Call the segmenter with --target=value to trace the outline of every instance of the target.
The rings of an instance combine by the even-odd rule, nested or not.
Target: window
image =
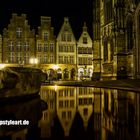
[[[8,50],[10,51],[14,51],[14,45],[12,41],[8,44]]]
[[[21,62],[21,53],[19,53],[21,52],[17,53],[16,58],[16,62],[19,63]]]
[[[104,61],[107,61],[108,59],[108,44],[106,39],[104,42]]]
[[[44,35],[44,40],[47,41],[48,39],[48,32],[45,32]]]
[[[74,89],[70,89],[70,96],[74,96]]]
[[[63,52],[63,46],[61,45],[59,45],[59,52]]]
[[[62,119],[66,119],[66,112],[64,110],[62,113]]]
[[[37,47],[37,51],[40,52],[41,52],[42,46],[43,45],[39,43]]]
[[[71,41],[71,34],[68,34],[67,37],[67,41]]]
[[[87,37],[83,37],[83,43],[86,44],[87,44]]]
[[[9,54],[9,61],[8,59],[9,63],[13,63],[14,61],[14,54],[15,53],[11,52]]]
[[[59,56],[59,63],[63,63],[63,56]]]
[[[59,97],[63,97],[63,90],[59,90]]]
[[[18,42],[17,45],[17,51],[19,51],[20,53],[21,49],[21,42]]]
[[[25,53],[24,56],[24,61],[25,63],[29,63],[29,53]]]
[[[70,107],[74,107],[74,100],[70,100]]]
[[[37,56],[38,61],[41,63],[42,63],[42,57],[39,53]]]
[[[114,53],[114,48],[113,39],[111,39],[110,44],[110,59],[112,62]]]
[[[24,47],[24,51],[29,51],[29,43],[27,42],[25,42]]]
[[[64,34],[61,35],[61,40],[64,41],[66,41],[66,35]]]
[[[48,44],[44,44],[44,52],[47,52],[48,50]]]
[[[73,64],[74,62],[74,56],[70,56],[70,64]]]
[[[54,107],[54,103],[51,99],[50,104],[50,109],[53,109]]]
[[[70,111],[68,111],[68,119],[71,119],[72,115],[72,112]]]
[[[88,115],[88,110],[89,109],[85,108],[83,110],[83,115],[86,116]]]
[[[128,51],[132,50],[133,46],[133,25],[132,18],[130,17],[127,22],[127,26],[126,24],[127,30],[127,49]]]
[[[66,109],[69,105],[69,104],[68,100],[65,100],[64,104],[65,102],[65,104]]]
[[[74,52],[74,46],[72,45],[68,47],[70,47],[70,52]]]
[[[82,98],[80,98],[79,101],[79,105],[82,105]]]
[[[47,63],[48,59],[47,55],[44,55],[44,63]]]
[[[19,26],[16,30],[16,34],[17,38],[21,38],[22,34],[22,30]]]
[[[54,56],[52,55],[50,55],[50,63],[53,63],[54,61]]]
[[[50,52],[53,52],[54,50],[54,44],[52,42],[50,45]]]
[[[59,108],[63,108],[63,101],[59,101]]]
[[[64,63],[67,64],[68,62],[68,56],[64,56]]]

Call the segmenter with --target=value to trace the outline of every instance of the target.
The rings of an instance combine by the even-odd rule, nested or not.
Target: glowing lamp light
[[[55,91],[57,91],[58,87],[56,84],[54,87]]]
[[[30,61],[31,64],[38,64],[38,59],[36,58],[31,58]]]
[[[34,60],[35,65],[36,64],[38,64],[38,59],[36,57]]]
[[[60,67],[58,65],[54,65],[53,68],[54,69],[56,70]]]
[[[0,64],[0,70],[4,68],[5,68],[5,64]]]

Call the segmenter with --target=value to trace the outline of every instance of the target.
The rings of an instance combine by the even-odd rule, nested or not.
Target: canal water
[[[23,125],[0,125],[0,140],[38,140],[59,139],[63,140],[64,139],[71,140],[75,139],[96,140],[140,140],[140,94],[129,91],[112,89],[108,89],[91,87],[81,87],[59,86],[42,86],[40,90],[39,96],[30,99],[19,101],[2,102],[0,106],[0,121],[11,120],[20,120],[29,122],[29,124]]]

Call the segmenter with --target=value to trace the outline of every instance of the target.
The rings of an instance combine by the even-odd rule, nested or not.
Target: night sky
[[[55,35],[57,35],[60,29],[63,22],[63,18],[65,17],[69,17],[70,23],[72,27],[74,33],[76,37],[80,38],[79,37],[82,31],[82,27],[85,20],[86,21],[90,35],[92,35],[92,0],[1,0],[0,9],[0,31],[1,35],[2,33],[3,28],[8,26],[12,13],[16,13],[20,15],[22,13],[23,13],[27,14],[27,18],[32,28],[37,28],[40,24],[40,16],[51,16],[52,18],[52,26],[54,27]]]

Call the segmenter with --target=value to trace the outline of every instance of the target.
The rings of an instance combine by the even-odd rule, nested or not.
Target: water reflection
[[[109,89],[103,89],[88,87],[66,87],[46,86],[42,86],[40,91],[40,95],[41,99],[48,103],[48,110],[43,111],[43,116],[39,123],[41,131],[41,137],[44,138],[56,137],[57,138],[81,138],[99,140],[119,140],[130,139],[134,140],[139,139],[140,129],[139,130],[140,123],[140,119],[139,102],[140,98],[139,94],[131,92],[119,90]]]
[[[0,140],[36,140],[59,139],[73,139],[112,140],[139,140],[140,138],[140,101],[140,97],[139,93],[130,92],[126,91],[110,89],[106,89],[89,87],[82,87],[48,86],[42,86],[40,92],[40,97],[24,101],[8,102],[1,104],[0,109],[0,120],[7,119],[17,119],[25,120],[25,119],[30,121],[30,125],[25,127],[26,126],[15,126],[17,127],[9,126],[0,126]]]

